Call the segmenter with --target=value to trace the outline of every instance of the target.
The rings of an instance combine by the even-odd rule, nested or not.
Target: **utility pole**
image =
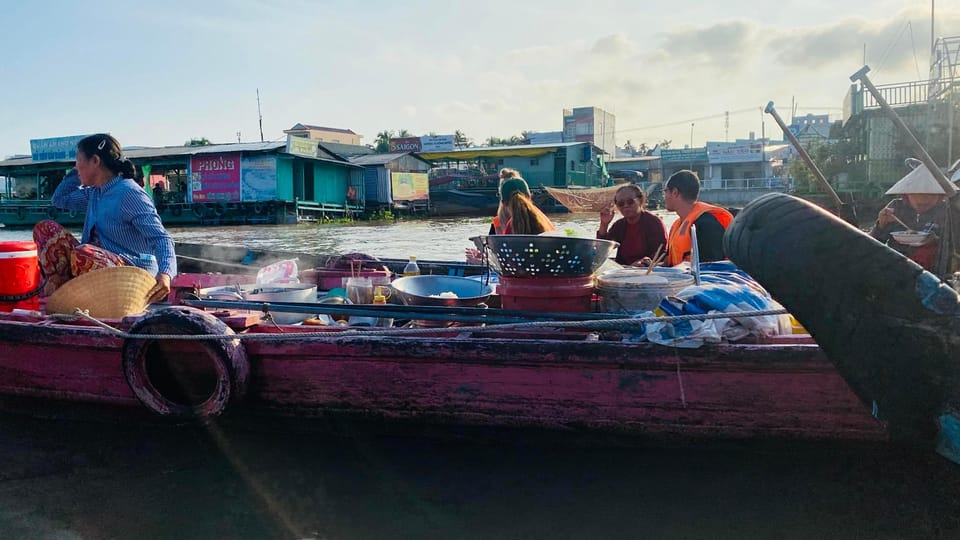
[[[931,43],[931,61],[935,54],[935,20],[934,16],[935,8],[935,0],[931,0],[931,37],[930,35]]]
[[[729,111],[725,111],[725,141],[729,143],[729,115],[730,115]]]
[[[237,138],[237,142],[240,143],[241,141],[241,132],[239,131],[236,132]]]
[[[265,141],[264,140],[262,124],[262,115],[260,105],[259,88],[256,89],[257,99],[258,111],[259,123],[261,142]]]

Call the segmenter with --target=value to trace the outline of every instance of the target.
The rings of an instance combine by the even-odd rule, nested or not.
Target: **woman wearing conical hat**
[[[901,196],[892,201],[879,212],[877,220],[870,232],[871,236],[913,260],[929,271],[938,273],[936,268],[941,234],[947,213],[946,195],[931,173],[923,164],[919,164],[916,168],[890,188],[885,194]],[[918,245],[908,245],[897,241],[890,233],[907,229],[928,234],[927,238]]]

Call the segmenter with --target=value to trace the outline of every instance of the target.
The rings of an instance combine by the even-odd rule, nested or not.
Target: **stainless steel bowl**
[[[390,284],[406,305],[469,307],[476,306],[484,301],[494,292],[492,286],[475,280],[461,277],[424,275],[422,276],[411,276],[397,279]],[[453,293],[457,297],[439,297],[444,293]]]
[[[471,238],[479,250],[485,251],[492,267],[500,276],[515,277],[582,277],[592,275],[602,266],[618,243],[606,240],[560,236],[524,235],[485,235]]]

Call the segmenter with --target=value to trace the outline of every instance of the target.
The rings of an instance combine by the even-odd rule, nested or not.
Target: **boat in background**
[[[581,188],[575,187],[559,188],[544,186],[543,189],[552,197],[571,212],[588,212],[595,213],[612,206],[614,202],[615,193],[622,186],[614,184],[614,186],[595,188]]]

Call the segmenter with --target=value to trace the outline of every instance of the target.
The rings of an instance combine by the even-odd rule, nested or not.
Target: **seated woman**
[[[519,177],[515,177],[506,180],[502,183],[499,190],[501,202],[498,210],[496,234],[516,234],[535,235],[557,229],[550,219],[533,203],[529,187],[524,179]]]
[[[902,195],[894,199],[879,212],[877,220],[869,233],[874,238],[906,256],[927,270],[939,275],[946,273],[946,269],[938,270],[937,266],[941,231],[946,219],[947,207],[946,196],[943,190],[926,167],[921,164],[887,191],[886,195]],[[921,245],[905,245],[892,238],[890,232],[901,231],[909,228],[916,231],[929,233],[928,240]]]
[[[498,208],[498,213],[493,221],[490,234],[518,234],[535,235],[556,230],[555,224],[535,205],[530,197],[530,190],[525,180],[518,176],[508,178],[501,183],[499,194],[501,202]],[[482,264],[482,258],[480,251],[474,248],[466,248],[466,261],[471,264]]]
[[[505,181],[516,178],[522,179],[518,170],[511,168],[503,168],[498,172],[499,180],[499,185],[502,186]],[[497,229],[500,225],[500,217],[499,212],[500,206],[498,206],[498,215],[493,218],[488,234],[489,235],[498,234]]]
[[[610,226],[614,213],[613,207],[600,211],[600,222],[596,238],[616,241],[620,243],[615,261],[623,265],[640,265],[649,264],[651,258],[666,245],[667,236],[664,223],[660,218],[645,209],[646,194],[639,186],[629,183],[616,191],[614,203],[623,217]]]
[[[34,226],[33,235],[38,247],[41,268],[48,282],[44,293],[49,294],[72,277],[100,268],[125,265],[138,265],[156,276],[156,283],[149,293],[149,302],[161,301],[170,292],[171,280],[177,270],[173,240],[162,224],[151,197],[134,180],[135,172],[133,164],[123,157],[119,141],[107,134],[97,134],[82,139],[77,146],[76,169],[65,177],[53,194],[52,205],[65,210],[86,210],[81,242],[51,219],[43,221]],[[153,254],[153,260],[145,260],[140,254]]]

